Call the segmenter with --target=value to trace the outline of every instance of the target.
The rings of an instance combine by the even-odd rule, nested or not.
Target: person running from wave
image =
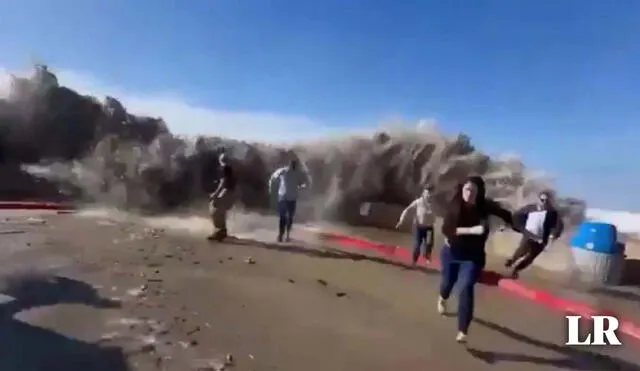
[[[563,231],[564,227],[562,220],[557,211],[552,205],[550,192],[544,191],[538,194],[538,202],[524,206],[514,214],[514,219],[515,229],[523,234],[518,247],[514,252],[513,256],[504,263],[507,268],[512,268],[511,273],[512,278],[518,278],[520,272],[532,264],[537,257],[543,252],[549,242],[553,241],[560,237]]]
[[[277,199],[277,210],[279,217],[279,227],[277,241],[282,243],[283,237],[286,242],[290,241],[290,234],[292,227],[297,205],[297,201],[300,189],[305,189],[311,185],[311,178],[305,169],[300,168],[297,160],[291,159],[288,166],[286,166],[278,169],[271,174],[269,181],[269,188],[271,195]]]
[[[473,176],[457,188],[454,197],[445,214],[442,229],[446,242],[441,251],[442,271],[442,279],[440,289],[440,296],[437,302],[437,308],[440,314],[446,314],[446,303],[456,283],[460,277],[462,286],[459,293],[457,319],[458,317],[458,331],[456,341],[465,343],[470,324],[473,319],[474,310],[475,286],[480,277],[486,262],[485,246],[490,232],[489,216],[493,215],[503,219],[506,224],[512,226],[512,213],[502,208],[497,202],[486,198],[486,189],[484,180],[478,176]]]
[[[226,154],[222,153],[218,159],[219,163],[220,177],[216,190],[209,195],[209,210],[214,229],[214,233],[207,238],[211,241],[215,240],[221,241],[228,236],[227,227],[227,220],[228,212],[233,206],[235,202],[235,194],[237,182],[234,170],[229,162]]]
[[[432,205],[431,199],[433,188],[429,185],[424,187],[420,197],[411,202],[402,212],[395,228],[399,229],[405,221],[408,215],[411,215],[413,220],[413,227],[414,241],[412,257],[412,267],[415,267],[419,258],[422,247],[424,244],[424,258],[430,262],[434,241],[434,230],[435,216]]]

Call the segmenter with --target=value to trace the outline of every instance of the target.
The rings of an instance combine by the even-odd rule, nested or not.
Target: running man
[[[412,214],[413,223],[414,243],[412,257],[412,268],[416,265],[424,244],[424,258],[430,262],[434,241],[434,231],[435,215],[432,207],[431,198],[433,188],[429,185],[424,187],[421,196],[414,200],[404,209],[395,228],[399,229],[405,221],[408,215]]]
[[[520,231],[523,235],[519,244],[512,257],[505,262],[506,268],[512,268],[511,273],[512,278],[517,278],[521,271],[531,265],[540,253],[544,250],[548,243],[560,237],[564,228],[562,220],[555,208],[552,205],[549,192],[544,191],[539,194],[537,203],[527,205],[519,210],[514,215],[514,223],[516,230]]]
[[[219,157],[220,178],[216,190],[210,196],[209,210],[214,229],[213,234],[208,237],[208,240],[214,240],[221,241],[227,237],[227,216],[228,212],[233,206],[235,202],[235,194],[237,182],[234,171],[228,160],[227,156],[223,153]]]
[[[297,200],[300,189],[305,189],[311,185],[311,179],[309,175],[305,170],[300,168],[298,161],[293,158],[287,166],[277,169],[271,176],[269,180],[269,190],[272,196],[277,198],[277,210],[279,217],[279,228],[277,240],[279,242],[285,241],[289,242],[294,217],[296,212]]]

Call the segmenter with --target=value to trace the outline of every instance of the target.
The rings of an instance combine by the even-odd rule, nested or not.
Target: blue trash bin
[[[619,285],[622,278],[622,274],[624,266],[624,245],[618,242],[617,230],[614,224],[598,222],[583,222],[576,231],[571,240],[571,249],[575,264],[581,280],[586,283],[597,285]]]

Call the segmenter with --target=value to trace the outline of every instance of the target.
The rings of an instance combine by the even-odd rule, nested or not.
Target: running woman
[[[277,241],[282,242],[284,237],[286,242],[290,241],[290,234],[296,209],[299,190],[309,187],[311,183],[311,179],[309,175],[305,170],[300,168],[298,161],[294,159],[290,161],[289,165],[278,169],[272,174],[269,180],[269,189],[272,194],[274,193],[277,198],[277,209],[279,217],[279,228]]]
[[[562,220],[557,211],[552,205],[550,192],[544,191],[538,195],[538,202],[533,204],[526,205],[514,214],[514,222],[516,229],[523,234],[518,247],[515,251],[512,257],[505,262],[505,267],[511,268],[511,278],[518,278],[520,272],[532,264],[537,257],[543,252],[549,242],[553,241],[560,237],[563,231],[564,227]]]
[[[459,185],[443,221],[442,232],[446,239],[446,243],[441,252],[442,270],[442,280],[437,305],[439,313],[445,314],[447,300],[460,276],[462,285],[459,295],[457,316],[458,320],[458,331],[456,341],[465,343],[474,312],[474,291],[486,262],[485,246],[490,232],[489,216],[493,215],[503,219],[506,224],[512,225],[512,216],[510,212],[504,209],[496,202],[486,198],[485,180],[478,176],[472,176],[465,183]]]
[[[429,185],[424,187],[420,197],[411,202],[403,211],[400,216],[395,229],[399,229],[405,221],[407,216],[411,215],[413,220],[413,227],[414,241],[412,257],[412,268],[416,265],[424,244],[424,258],[430,262],[434,241],[434,230],[435,216],[432,205],[431,199],[433,188]]]

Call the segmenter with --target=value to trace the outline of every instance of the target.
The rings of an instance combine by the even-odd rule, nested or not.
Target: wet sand
[[[466,347],[455,342],[455,318],[439,316],[434,309],[439,276],[433,271],[409,271],[396,262],[320,244],[301,232],[294,237],[307,243],[276,244],[246,240],[211,245],[200,237],[181,236],[130,223],[77,217],[73,215],[45,215],[27,221],[27,215],[2,225],[15,233],[1,234],[3,248],[0,290],[11,301],[1,304],[0,369],[10,371],[49,370],[167,370],[220,369],[229,355],[227,369],[240,370],[457,370],[555,370],[635,370],[640,358],[632,344],[614,348],[570,348],[563,346],[565,325],[561,315],[524,300],[508,297],[493,288],[479,287],[477,316]]]

